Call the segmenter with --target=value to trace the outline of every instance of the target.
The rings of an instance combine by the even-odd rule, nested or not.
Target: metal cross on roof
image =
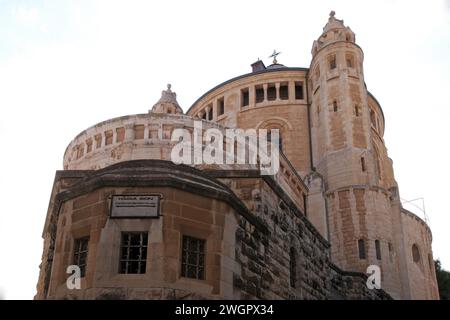
[[[273,64],[277,64],[277,59],[276,59],[279,54],[281,54],[281,52],[276,52],[276,50],[274,50],[272,54],[272,55],[269,56],[269,58],[272,58],[273,56]]]

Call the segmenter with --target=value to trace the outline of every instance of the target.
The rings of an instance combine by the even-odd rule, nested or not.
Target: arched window
[[[289,263],[290,271],[290,285],[292,288],[296,288],[297,283],[297,279],[296,270],[297,272],[296,254],[295,250],[292,246],[290,249],[289,259],[290,259]]]
[[[413,261],[417,263],[420,261],[420,252],[419,248],[417,244],[413,244],[412,249],[412,253]]]

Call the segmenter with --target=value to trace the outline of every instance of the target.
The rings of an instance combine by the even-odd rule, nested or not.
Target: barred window
[[[142,274],[146,272],[146,266],[148,239],[148,233],[144,232],[131,232],[129,233],[122,233],[121,244],[120,264],[120,268],[119,272],[125,274]]]
[[[74,249],[73,264],[78,266],[80,269],[80,273],[81,277],[85,277],[86,268],[86,264],[88,251],[88,247],[89,237],[84,237],[75,240]]]
[[[195,238],[187,236],[183,236],[182,241],[182,251],[181,272],[181,276],[184,277],[198,279],[203,280],[205,277],[205,240]]]

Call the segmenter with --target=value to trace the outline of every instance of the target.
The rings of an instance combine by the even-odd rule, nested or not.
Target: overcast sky
[[[444,268],[450,269],[450,215],[449,208],[450,126],[450,1],[256,1],[60,1],[0,0],[0,167],[3,171],[0,176],[0,299],[32,299],[35,293],[42,251],[41,235],[55,172],[62,168],[63,153],[71,140],[85,128],[112,117],[145,112],[159,99],[162,90],[170,82],[184,111],[203,93],[223,81],[251,71],[250,64],[260,58],[269,65],[268,57],[275,48],[282,52],[278,61],[290,67],[309,67],[312,42],[319,36],[331,10],[356,33],[356,40],[365,52],[365,78],[368,88],[380,102],[386,118],[385,139],[403,199],[425,198],[426,213],[432,226],[434,257],[442,260]]]

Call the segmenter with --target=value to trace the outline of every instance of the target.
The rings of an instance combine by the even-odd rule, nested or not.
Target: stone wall
[[[78,182],[61,188],[64,174],[56,182],[47,224],[44,232],[45,248],[36,298],[41,299],[350,299],[383,298],[382,292],[366,290],[364,275],[343,273],[330,262],[330,245],[306,218],[302,208],[298,208],[282,190],[273,179],[261,176],[215,178],[200,171],[186,166],[176,166],[166,161],[127,162],[97,171],[81,171],[72,175],[78,177]],[[162,216],[157,219],[113,219],[109,217],[110,195],[160,192],[162,196]],[[149,231],[147,273],[126,275],[118,273],[120,234],[124,231]],[[180,277],[180,243],[182,234],[206,240],[205,269],[205,280],[198,280]],[[89,236],[89,247],[86,274],[81,283],[82,290],[68,290],[65,284],[67,277],[65,270],[72,261],[74,239]]]

